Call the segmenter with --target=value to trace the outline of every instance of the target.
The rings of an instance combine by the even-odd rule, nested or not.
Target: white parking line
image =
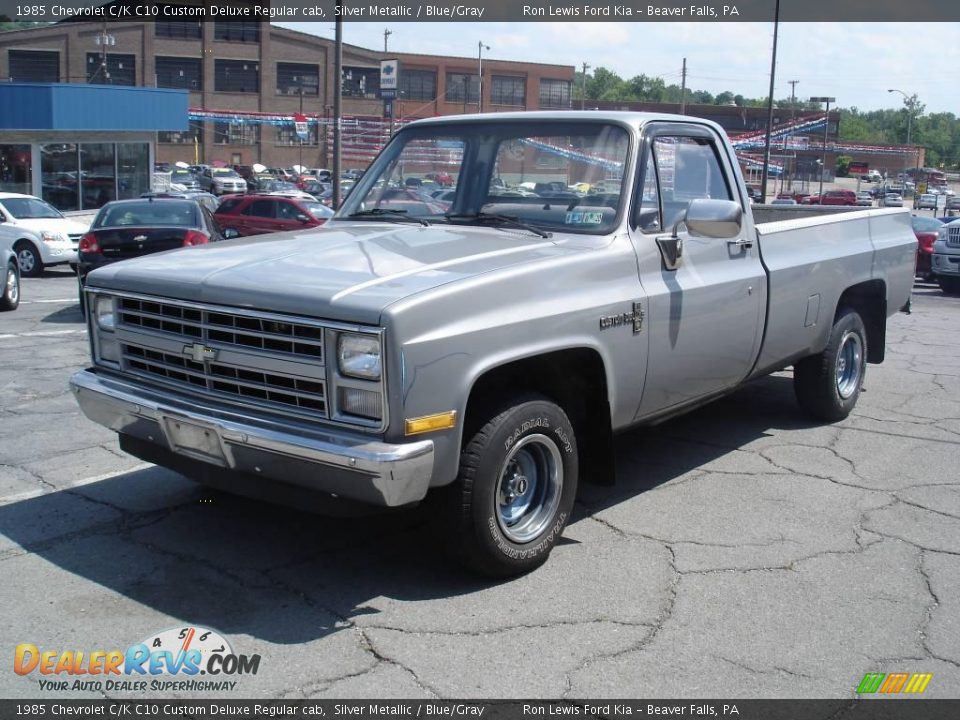
[[[21,305],[35,304],[46,303],[71,303],[78,304],[78,297],[71,297],[73,298],[55,299],[45,299],[25,301],[21,301]]]
[[[152,463],[140,463],[129,468],[73,481],[60,486],[55,489],[42,488],[0,498],[0,507],[71,489],[80,487],[123,475],[154,467]]]
[[[49,337],[74,334],[85,334],[87,329],[68,329],[66,330],[58,330],[36,331],[20,333],[4,334],[0,334],[0,339],[8,339],[22,337]]]

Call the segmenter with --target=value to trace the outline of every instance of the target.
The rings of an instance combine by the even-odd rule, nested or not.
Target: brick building
[[[270,166],[308,165],[329,167],[331,146],[328,129],[333,107],[334,41],[260,22],[179,20],[148,22],[70,22],[0,34],[0,81],[63,82],[177,88],[189,91],[191,115],[188,131],[158,133],[157,161],[260,163]],[[380,88],[381,60],[399,60],[398,88],[391,113],[397,122],[416,118],[476,111],[479,107],[478,59],[382,52],[345,44],[343,48],[343,116],[347,119],[345,143],[349,144],[351,128],[358,139],[370,134],[369,123],[386,115]],[[574,67],[483,59],[483,111],[569,108]],[[309,117],[308,137],[300,144],[291,116],[300,112]],[[376,133],[372,146],[378,146],[389,132],[389,120]]]

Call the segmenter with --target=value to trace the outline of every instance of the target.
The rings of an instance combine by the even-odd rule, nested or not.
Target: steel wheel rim
[[[836,384],[838,393],[843,400],[851,397],[859,387],[862,368],[862,344],[858,335],[852,332],[847,332],[842,338],[836,362]]]
[[[7,272],[6,285],[5,289],[8,300],[12,303],[16,303],[19,298],[19,284],[17,274],[13,267],[9,267]]]
[[[498,523],[501,531],[512,541],[521,545],[538,537],[552,521],[559,506],[563,485],[563,466],[559,449],[551,439],[541,434],[534,434],[521,439],[511,449],[500,469],[494,498]]]
[[[32,271],[35,265],[35,258],[32,250],[25,248],[17,253],[18,260],[22,271],[28,273]]]

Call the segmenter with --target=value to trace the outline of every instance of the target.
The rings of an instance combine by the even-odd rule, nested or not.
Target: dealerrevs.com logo
[[[148,690],[164,692],[179,691],[233,691],[239,683],[232,677],[258,674],[261,658],[259,654],[248,655],[235,653],[228,641],[217,631],[201,627],[184,627],[165,630],[130,646],[125,650],[76,650],[42,649],[32,642],[16,645],[14,656],[14,671],[21,676],[40,675],[37,679],[40,691],[121,691],[142,692]]]

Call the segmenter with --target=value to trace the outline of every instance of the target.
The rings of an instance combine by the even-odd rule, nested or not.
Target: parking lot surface
[[[932,672],[926,697],[960,697],[960,299],[945,297],[933,285],[917,285],[913,313],[890,319],[886,363],[868,368],[864,393],[853,416],[833,426],[812,425],[796,409],[789,371],[767,378],[684,418],[617,437],[617,485],[583,487],[574,520],[544,568],[508,583],[478,580],[445,560],[440,542],[427,529],[427,509],[336,519],[213,492],[120,452],[114,434],[82,417],[66,385],[69,375],[86,364],[87,346],[72,274],[54,268],[42,278],[24,280],[22,307],[0,315],[0,648],[7,658],[0,676],[0,697],[480,697],[484,698],[717,697],[851,697],[865,672]],[[216,692],[73,688],[93,676],[64,676],[71,688],[42,691],[38,672],[20,676],[9,668],[15,645],[32,642],[42,650],[122,651],[169,628],[216,629],[238,654],[261,655],[256,674],[221,676],[237,685]]]

